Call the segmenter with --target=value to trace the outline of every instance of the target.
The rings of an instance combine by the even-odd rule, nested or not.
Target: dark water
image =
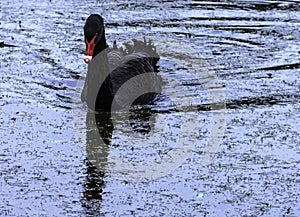
[[[299,216],[300,152],[299,146],[300,112],[300,73],[300,26],[299,1],[125,1],[52,1],[31,2],[9,1],[1,3],[1,48],[0,101],[1,105],[0,126],[0,216],[233,216]],[[117,114],[113,124],[105,113],[96,116],[89,113],[78,97],[78,92],[86,72],[86,65],[82,62],[84,46],[82,29],[86,18],[92,13],[101,13],[105,19],[108,43],[146,36],[155,38],[158,45],[169,45],[161,49],[160,72],[164,80],[164,90],[181,103],[178,108],[166,100],[157,105],[152,112],[146,110],[132,116],[127,123],[123,113]],[[154,170],[170,170],[162,177],[148,176],[144,179],[145,171],[128,172],[124,169],[119,175],[109,172],[111,156],[118,156],[133,162],[161,160],[177,149],[176,144],[194,136],[181,130],[191,128],[190,119],[197,123],[197,140],[187,159],[173,158],[172,165],[179,165],[172,170],[170,165],[155,165]],[[206,143],[213,145],[217,144],[213,158],[203,164]],[[210,104],[209,93],[219,97],[217,102],[226,102],[226,111]],[[99,148],[98,132],[103,139],[98,156],[89,151]],[[90,160],[100,156],[101,161],[97,168]],[[177,57],[175,52],[189,54],[184,58]],[[221,135],[213,135],[215,127]],[[210,81],[217,81],[217,86],[211,85]],[[141,140],[141,146],[133,146]],[[99,130],[94,129],[97,121]],[[211,91],[205,92],[207,85]]]

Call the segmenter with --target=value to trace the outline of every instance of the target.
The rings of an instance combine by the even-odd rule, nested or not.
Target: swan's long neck
[[[95,59],[100,63],[101,67],[98,72],[102,74],[101,77],[106,75],[107,77],[106,78],[101,85],[99,90],[98,91],[97,100],[96,105],[103,109],[110,110],[111,108],[111,104],[113,100],[112,86],[110,74],[110,67],[108,57],[107,55],[109,51],[108,49],[108,45],[106,44],[105,35],[103,34],[99,43],[97,47],[95,47],[95,51],[96,55],[100,53],[99,58]]]
[[[106,42],[105,34],[105,30],[103,29],[101,37],[99,41],[96,45],[94,49],[93,56],[93,58],[98,54],[104,50],[104,49],[108,48],[108,46]]]

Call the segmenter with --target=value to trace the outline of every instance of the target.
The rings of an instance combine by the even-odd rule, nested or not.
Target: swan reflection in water
[[[109,154],[112,145],[116,146],[121,145],[119,146],[125,145],[113,141],[112,137],[114,133],[114,128],[110,112],[103,111],[99,112],[95,112],[90,111],[86,115],[86,176],[84,184],[83,196],[81,201],[82,205],[86,210],[86,214],[94,214],[100,212],[103,193],[103,189],[105,185],[105,178],[107,175],[107,166]],[[155,114],[150,111],[148,108],[138,109],[130,109],[128,120],[133,132],[143,135],[141,136],[148,134],[155,123]],[[118,130],[120,130],[121,126],[117,126]],[[122,116],[122,113],[118,114]]]
[[[107,161],[108,154],[108,150],[111,138],[113,128],[109,112],[96,113],[94,112],[88,112],[86,116],[86,176],[84,186],[82,202],[82,206],[86,209],[86,214],[92,214],[100,211],[100,207],[102,198],[104,183],[105,169],[105,165]],[[98,139],[100,135],[102,139]],[[92,159],[96,159],[94,163]]]

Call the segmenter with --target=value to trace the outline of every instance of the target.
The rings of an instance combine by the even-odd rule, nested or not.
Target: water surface
[[[0,125],[0,216],[7,216],[80,216],[300,216],[299,194],[300,173],[299,166],[299,143],[300,115],[299,78],[300,26],[299,1],[146,1],[42,1],[38,3],[12,0],[1,4],[1,40],[6,44],[1,46],[0,100],[1,106]],[[153,112],[131,117],[132,134],[122,131],[124,122],[117,121],[114,127],[105,113],[96,116],[99,130],[95,131],[85,119],[91,115],[76,96],[77,85],[85,78],[86,66],[82,60],[85,47],[82,30],[85,20],[92,13],[101,13],[105,19],[108,43],[149,36],[179,41],[197,51],[206,65],[206,69],[217,77],[223,91],[226,105],[226,126],[224,136],[212,161],[204,167],[198,164],[203,156],[201,151],[210,137],[213,116],[217,111],[211,108],[204,86],[207,80],[195,80],[187,60],[177,62],[171,59],[167,49],[163,51],[165,55],[160,62],[160,73],[165,79],[164,89],[184,103],[185,110],[172,108],[171,104],[157,106]],[[184,119],[191,108],[199,125],[198,140],[188,158],[182,165],[161,178],[144,182],[121,179],[106,172],[106,163],[100,171],[91,164],[88,149],[101,147],[101,162],[106,162],[112,153],[132,161],[151,160],[165,156],[174,148]],[[164,134],[156,139],[162,143],[150,142],[139,148],[133,147],[132,142],[160,132],[158,127],[163,117],[166,123]],[[74,125],[73,106],[82,114],[76,118],[82,125]],[[106,145],[99,146],[98,141],[91,139],[100,132]],[[175,80],[180,82],[190,95],[182,94]]]

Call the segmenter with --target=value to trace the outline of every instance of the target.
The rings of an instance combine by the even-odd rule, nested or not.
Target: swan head
[[[105,48],[106,43],[105,38],[103,18],[100,15],[96,14],[91,14],[86,21],[84,28],[84,39],[86,47],[86,49],[84,55],[84,62],[89,63],[92,59],[94,57]],[[103,47],[102,49],[103,45],[104,43],[104,48]]]

